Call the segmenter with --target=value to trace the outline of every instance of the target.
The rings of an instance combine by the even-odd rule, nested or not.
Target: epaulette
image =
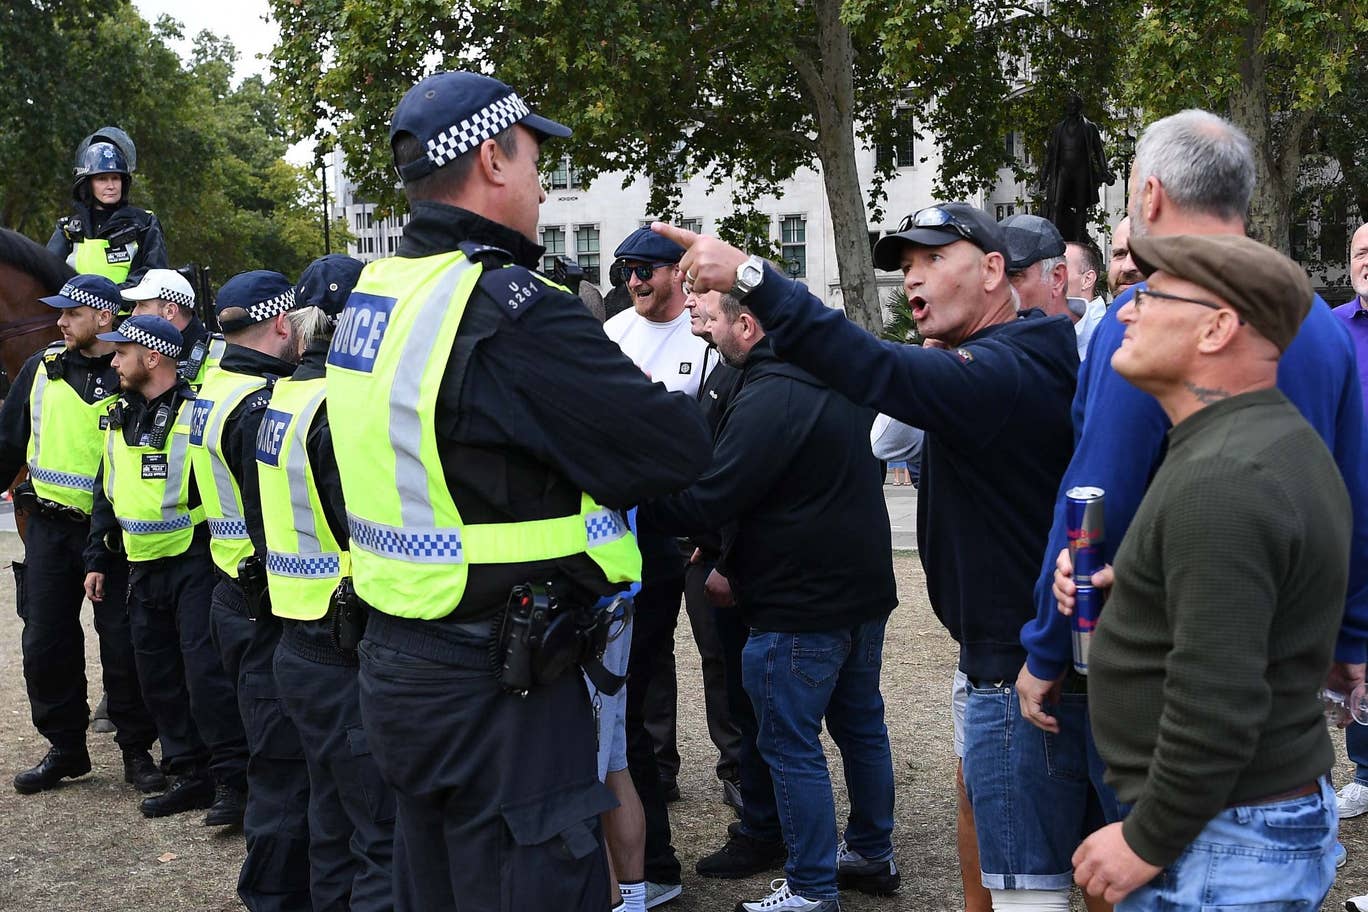
[[[504,248],[467,241],[458,244],[458,249],[472,262],[479,263],[488,268],[502,266],[513,262],[514,258],[512,254]]]
[[[263,389],[255,391],[247,396],[243,404],[245,411],[256,411],[267,407],[271,401],[272,395],[273,384]]]
[[[508,265],[501,268],[486,267],[476,286],[499,305],[510,319],[518,320],[526,313],[552,288],[534,272],[520,265]]]

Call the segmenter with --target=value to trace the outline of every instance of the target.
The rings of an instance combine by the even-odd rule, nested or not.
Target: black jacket
[[[746,298],[782,357],[814,373],[848,396],[925,432],[918,503],[918,544],[933,610],[961,647],[959,666],[970,678],[1014,681],[1026,657],[1018,636],[1023,624],[1034,615],[1033,589],[1051,525],[1056,492],[1073,450],[1073,430],[1070,409],[1078,372],[1076,336],[1068,318],[1029,311],[1016,320],[983,329],[952,351],[880,341],[813,297],[803,285],[767,268],[761,286]]]
[[[688,490],[642,505],[640,517],[681,535],[722,528],[725,569],[746,624],[759,630],[791,632],[833,630],[886,614],[897,605],[891,558],[891,535],[878,464],[867,443],[874,412],[857,406],[797,367],[778,361],[768,340],[763,339],[749,353],[738,388],[720,423],[712,466]]]
[[[65,260],[72,254],[73,244],[64,226],[79,223],[81,233],[86,237],[109,239],[132,228],[131,242],[137,246],[131,252],[130,270],[122,286],[127,287],[137,284],[149,268],[168,268],[168,256],[163,230],[155,215],[137,207],[126,205],[112,211],[100,209],[94,210],[77,201],[72,216],[59,222],[46,246],[49,251]],[[111,251],[116,251],[127,245],[111,245]]]
[[[698,395],[701,410],[715,438],[726,409],[740,383],[742,372],[724,362],[715,347],[710,345],[705,353]],[[718,560],[722,546],[720,529],[690,536],[691,543],[700,550],[702,561],[714,562]]]
[[[577,297],[542,285],[532,299],[498,299],[497,292],[538,265],[543,249],[511,229],[461,209],[436,203],[415,203],[397,255],[417,258],[455,250],[465,241],[501,249],[481,255],[486,271],[514,262],[494,280],[480,282],[465,309],[455,342],[456,351],[471,345],[469,358],[450,357],[436,403],[436,434],[447,485],[465,523],[535,520],[578,513],[581,490],[608,508],[621,509],[689,484],[706,467],[710,451],[709,436],[695,402],[648,380],[606,335]],[[580,555],[566,559],[528,564],[471,566],[463,598],[447,618],[456,622],[490,617],[505,605],[510,588],[531,579],[565,578],[595,596],[613,592],[589,557]]]

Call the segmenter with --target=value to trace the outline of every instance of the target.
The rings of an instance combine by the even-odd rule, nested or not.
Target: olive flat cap
[[[1244,236],[1226,235],[1132,236],[1130,248],[1135,264],[1146,277],[1157,271],[1193,282],[1223,299],[1249,324],[1282,351],[1293,341],[1310,307],[1314,292],[1308,276],[1298,264],[1275,249]]]

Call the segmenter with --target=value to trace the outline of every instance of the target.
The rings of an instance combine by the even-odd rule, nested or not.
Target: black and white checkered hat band
[[[125,323],[119,330],[119,334],[131,341],[144,346],[149,349],[170,357],[177,357],[180,353],[181,346],[152,334],[138,327]]]
[[[162,287],[158,289],[156,297],[174,304],[188,308],[193,308],[194,304],[193,296],[182,293],[174,290]]]
[[[488,139],[507,129],[528,116],[531,112],[527,104],[514,92],[507,96],[491,103],[467,118],[441,132],[427,143],[427,157],[436,167],[441,167]]]
[[[258,323],[294,309],[295,305],[295,295],[294,290],[290,289],[264,301],[252,305],[246,309],[249,318],[252,323]]]
[[[64,284],[58,296],[71,300],[83,305],[117,314],[120,304],[69,284]]]

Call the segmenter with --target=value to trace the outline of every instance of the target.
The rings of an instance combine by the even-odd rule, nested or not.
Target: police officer
[[[196,314],[194,292],[189,282],[178,271],[167,269],[149,269],[136,286],[122,289],[120,293],[134,315],[157,315],[168,321],[182,334],[183,347],[177,359],[180,365],[180,374],[195,391],[201,387],[210,370],[221,360],[226,344],[221,334],[211,332]]]
[[[345,508],[324,401],[324,367],[336,320],[361,271],[362,263],[344,255],[328,255],[307,266],[296,286],[297,309],[289,314],[299,331],[303,357],[293,375],[276,383],[258,433],[256,454],[267,552],[266,566],[273,613],[280,619],[282,634],[273,660],[277,687],[284,708],[299,732],[308,768],[309,786],[310,891],[315,909],[349,909],[355,912],[393,909],[392,866],[395,802],[371,755],[360,715],[355,642],[363,619],[346,605],[335,606],[334,594],[350,572]]]
[[[15,776],[15,790],[27,794],[53,788],[64,778],[80,776],[92,769],[84,738],[89,712],[86,691],[84,637],[79,616],[84,598],[82,553],[88,536],[95,481],[104,443],[102,424],[108,406],[117,398],[118,378],[112,366],[113,344],[97,340],[97,333],[109,329],[120,305],[117,287],[103,276],[74,276],[57,294],[41,300],[62,312],[57,322],[64,339],[28,358],[0,412],[0,476],[10,480],[27,464],[30,478],[16,491],[18,506],[27,515],[26,562],[15,564],[19,612],[24,624],[21,646],[34,725],[53,746],[41,763]],[[110,561],[110,596],[93,606],[109,708],[123,754],[125,780],[144,793],[164,789],[167,783],[148,751],[157,731],[140,692],[125,606],[126,562],[117,558]]]
[[[209,807],[205,824],[226,825],[241,821],[242,803],[233,799],[245,789],[246,743],[232,687],[224,672],[210,635],[209,604],[213,581],[204,511],[191,486],[186,403],[195,395],[180,376],[177,360],[184,342],[176,328],[159,316],[130,316],[116,331],[96,337],[115,344],[114,366],[125,394],[110,409],[102,463],[97,478],[89,542],[85,550],[86,594],[97,604],[113,591],[109,575],[120,549],[129,561],[128,613],[139,676],[145,700],[156,722],[161,741],[163,769],[174,778],[166,794],[145,798],[139,809],[149,818]]]
[[[212,597],[212,625],[224,669],[235,686],[250,749],[246,814],[243,824],[248,852],[238,879],[238,895],[252,912],[310,909],[308,843],[308,775],[297,731],[283,711],[276,689],[271,665],[282,628],[267,604],[264,558],[266,552],[255,458],[257,434],[276,379],[291,374],[299,357],[297,335],[287,313],[296,306],[293,285],[279,272],[260,270],[237,274],[220,288],[214,307],[228,344],[217,369],[211,370],[190,409],[191,460],[211,535],[211,550],[217,578]]]
[[[154,214],[128,204],[133,172],[127,151],[113,142],[99,141],[84,145],[77,155],[72,193],[74,214],[60,219],[47,245],[49,251],[66,260],[78,273],[103,275],[118,284],[137,283],[148,269],[168,266],[166,245],[160,224]]]
[[[469,72],[448,72],[427,77],[405,95],[392,118],[391,145],[412,213],[397,255],[368,264],[339,321],[328,358],[326,401],[349,518],[350,552],[356,593],[372,607],[359,653],[362,717],[380,770],[397,792],[395,895],[398,910],[607,909],[610,893],[597,816],[616,803],[595,775],[594,727],[587,692],[571,668],[579,633],[554,649],[534,650],[529,638],[550,621],[563,633],[594,625],[584,608],[640,576],[640,553],[618,510],[695,478],[708,463],[708,436],[694,402],[652,383],[610,342],[576,297],[533,271],[543,251],[534,241],[542,199],[537,167],[540,142],[570,130],[535,114],[506,84]]]

